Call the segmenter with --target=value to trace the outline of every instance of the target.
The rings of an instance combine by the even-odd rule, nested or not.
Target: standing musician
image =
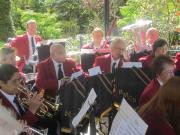
[[[37,29],[37,25],[35,20],[30,20],[27,22],[26,29],[26,33],[23,35],[19,35],[13,40],[12,41],[10,44],[12,47],[16,48],[17,53],[17,57],[18,56],[20,57],[20,61],[17,62],[17,67],[19,68],[19,72],[20,70],[21,72],[24,67],[27,61],[27,64],[28,62],[33,60],[33,57],[32,57],[35,52],[37,43],[40,42],[41,42],[41,37],[37,35],[36,36]]]
[[[66,53],[65,48],[63,45],[59,44],[53,44],[50,48],[50,57],[43,61],[37,65],[37,77],[36,84],[39,90],[40,89],[45,89],[45,92],[49,95],[53,97],[55,97],[57,93],[57,91],[60,87],[62,83],[62,78],[69,76],[69,78],[72,74],[72,73],[76,71],[76,66],[75,62],[71,59],[70,58],[66,58]]]
[[[120,38],[114,38],[112,42],[110,47],[111,53],[107,55],[96,57],[94,64],[94,68],[96,66],[100,66],[101,70],[105,72],[106,73],[113,72],[117,67],[121,67],[123,63],[125,60],[124,56],[126,49],[126,45],[124,41]]]
[[[19,74],[18,70],[15,66],[8,64],[3,64],[1,65],[0,66],[0,99],[2,100],[2,104],[13,111],[17,117],[17,119],[22,119],[26,121],[28,125],[33,125],[37,122],[38,118],[35,115],[36,111],[38,110],[40,106],[43,101],[40,95],[36,93],[31,96],[33,97],[29,97],[28,102],[29,105],[27,110],[21,106],[21,105],[18,100],[16,95],[19,94],[18,87],[20,84],[21,75]]]
[[[93,41],[89,44],[84,45],[82,48],[83,49],[102,49],[109,48],[109,44],[106,43],[106,41],[103,41],[103,33],[102,29],[101,29],[98,27],[94,28],[94,29],[92,33],[92,39]]]
[[[157,92],[162,85],[166,82],[172,77],[174,76],[174,61],[168,56],[161,55],[157,57],[153,60],[151,67],[152,67],[152,71],[154,72],[156,76],[147,86],[142,93],[140,97],[139,104],[141,106],[148,102]]]

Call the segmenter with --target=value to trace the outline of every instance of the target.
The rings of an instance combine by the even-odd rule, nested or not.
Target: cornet
[[[54,116],[55,112],[57,112],[59,108],[62,105],[60,104],[55,103],[55,99],[51,97],[46,96],[48,97],[44,98],[43,98],[43,102],[40,107],[36,113],[37,116],[44,118],[52,118]],[[28,108],[29,105],[27,104],[29,104],[28,99],[29,101],[29,96],[30,98],[33,94],[33,92],[32,92],[25,87],[21,85],[20,84],[18,88],[17,88],[19,92],[18,93],[17,97],[19,102],[21,103],[24,108]],[[43,97],[43,95],[41,96]]]

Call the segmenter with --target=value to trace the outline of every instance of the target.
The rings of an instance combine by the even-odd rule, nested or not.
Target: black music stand
[[[53,40],[48,43],[40,45],[42,46],[37,47],[38,56],[39,62],[43,61],[44,60],[50,56],[50,46],[54,44],[60,44],[64,46],[66,45],[66,41]]]

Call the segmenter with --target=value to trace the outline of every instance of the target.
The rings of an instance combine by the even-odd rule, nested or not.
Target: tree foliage
[[[62,34],[60,26],[61,26],[61,23],[57,21],[56,16],[55,14],[43,13],[38,13],[30,10],[28,11],[24,11],[20,10],[21,14],[20,18],[22,26],[18,28],[17,29],[17,34],[20,34],[24,33],[25,29],[25,24],[28,20],[33,19],[35,19],[37,23],[38,27],[38,34],[42,36],[43,39],[54,38],[60,38]]]
[[[56,12],[58,16],[58,18],[61,22],[62,20],[66,21],[70,21],[73,22],[79,26],[79,31],[77,28],[78,32],[78,33],[82,33],[86,31],[86,29],[89,24],[89,19],[90,21],[93,17],[93,10],[84,6],[83,5],[81,1],[79,0],[57,0],[55,5]],[[70,25],[69,28],[71,31],[73,30]]]
[[[11,16],[11,1],[9,0],[0,0],[0,14],[1,12],[0,19],[0,40],[6,41],[8,37],[10,37],[14,35],[14,31],[13,22]]]
[[[168,39],[169,33],[169,32],[173,31],[175,27],[179,24],[179,20],[175,13],[178,9],[177,7],[177,3],[173,0],[158,0],[154,1],[150,0],[128,0],[126,4],[126,6],[120,7],[120,11],[123,17],[123,19],[119,19],[118,24],[119,28],[121,28],[126,25],[129,24],[133,23],[137,20],[142,19],[147,19],[152,20],[152,26],[158,28],[158,29],[160,32],[161,37]]]

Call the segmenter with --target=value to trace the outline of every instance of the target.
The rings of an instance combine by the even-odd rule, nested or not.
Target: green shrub
[[[0,49],[3,45],[4,47],[5,42],[4,41],[0,41]]]
[[[22,27],[18,27],[16,30],[17,35],[18,34],[20,34],[24,33],[25,29],[25,24],[28,20],[33,19],[35,19],[37,23],[38,27],[38,34],[44,39],[56,38],[60,38],[62,34],[60,24],[57,20],[55,14],[43,13],[36,13],[30,10],[31,11],[24,11],[19,9],[19,13],[21,14],[20,16]]]
[[[14,35],[14,29],[12,20],[11,15],[11,1],[9,0],[0,0],[0,14],[1,12],[0,17],[0,40],[6,41],[8,37],[10,37]]]

